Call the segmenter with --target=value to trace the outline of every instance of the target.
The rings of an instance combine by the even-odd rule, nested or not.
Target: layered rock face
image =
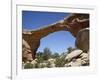
[[[23,62],[29,61],[33,60],[32,56],[32,52],[30,47],[28,43],[23,39],[22,44],[22,58]]]
[[[88,52],[89,50],[89,29],[87,29],[89,26],[89,14],[71,14],[71,15],[63,20],[58,22],[58,23],[53,24],[46,27],[41,28],[36,30],[28,31],[23,31],[22,35],[23,41],[23,48],[22,46],[23,50],[22,54],[23,58],[23,61],[28,61],[26,60],[31,61],[34,59],[35,59],[36,52],[40,45],[40,40],[46,36],[54,32],[63,30],[65,31],[69,31],[72,35],[73,36],[76,38],[76,47],[84,51]]]

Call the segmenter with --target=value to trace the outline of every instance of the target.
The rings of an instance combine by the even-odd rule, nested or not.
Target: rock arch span
[[[89,14],[71,14],[71,15],[56,23],[49,25],[45,27],[40,28],[35,30],[27,31],[23,31],[22,34],[23,41],[23,45],[26,50],[26,54],[30,54],[28,56],[26,55],[27,56],[26,59],[31,60],[35,59],[36,52],[40,45],[40,40],[46,36],[47,36],[52,33],[59,31],[69,31],[72,35],[72,36],[76,37],[79,31],[85,28],[88,28],[89,26]],[[22,57],[25,58],[25,56]]]

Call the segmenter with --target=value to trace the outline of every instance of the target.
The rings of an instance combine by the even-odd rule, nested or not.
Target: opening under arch
[[[52,52],[53,53],[58,52],[56,53],[62,54],[60,53],[66,52],[68,47],[75,47],[75,38],[69,33],[71,32],[65,31],[58,31],[53,33],[52,33],[48,35],[40,40],[40,45],[37,51],[38,52],[43,52],[44,48],[46,48],[46,47],[50,49]]]

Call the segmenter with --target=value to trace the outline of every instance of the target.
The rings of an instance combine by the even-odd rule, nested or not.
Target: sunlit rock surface
[[[62,31],[69,31],[72,35],[73,36],[76,38],[76,44],[77,48],[84,50],[86,50],[86,52],[89,48],[89,41],[88,43],[89,37],[89,30],[83,30],[84,28],[88,28],[89,26],[89,14],[82,14],[75,13],[71,14],[71,15],[67,17],[62,20],[61,20],[56,23],[49,25],[45,27],[42,27],[39,29],[28,31],[23,31],[22,33],[23,43],[25,46],[23,48],[25,47],[25,51],[26,51],[28,52],[24,53],[24,50],[23,53],[23,57],[25,58],[22,59],[31,60],[36,58],[36,52],[40,45],[40,40],[50,34],[54,32],[60,31],[64,30]],[[24,57],[24,55],[26,55],[26,53],[28,53],[27,56],[28,57]],[[30,55],[29,52],[26,50],[30,50],[30,52],[31,50]]]

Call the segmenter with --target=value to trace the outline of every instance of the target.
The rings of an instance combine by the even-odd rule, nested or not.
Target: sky
[[[52,24],[58,21],[63,19],[69,15],[70,13],[54,12],[45,12],[41,11],[43,12],[35,11],[22,11],[22,28],[26,30],[32,30],[37,29],[41,27],[48,26],[46,25]],[[41,42],[40,47],[39,47],[37,52],[42,51],[43,53],[43,49],[47,47],[47,48],[51,48],[50,49],[54,54],[55,52],[60,53],[67,52],[67,48],[70,47],[75,47],[75,38],[67,31],[60,31],[52,33],[45,37],[41,39]]]

